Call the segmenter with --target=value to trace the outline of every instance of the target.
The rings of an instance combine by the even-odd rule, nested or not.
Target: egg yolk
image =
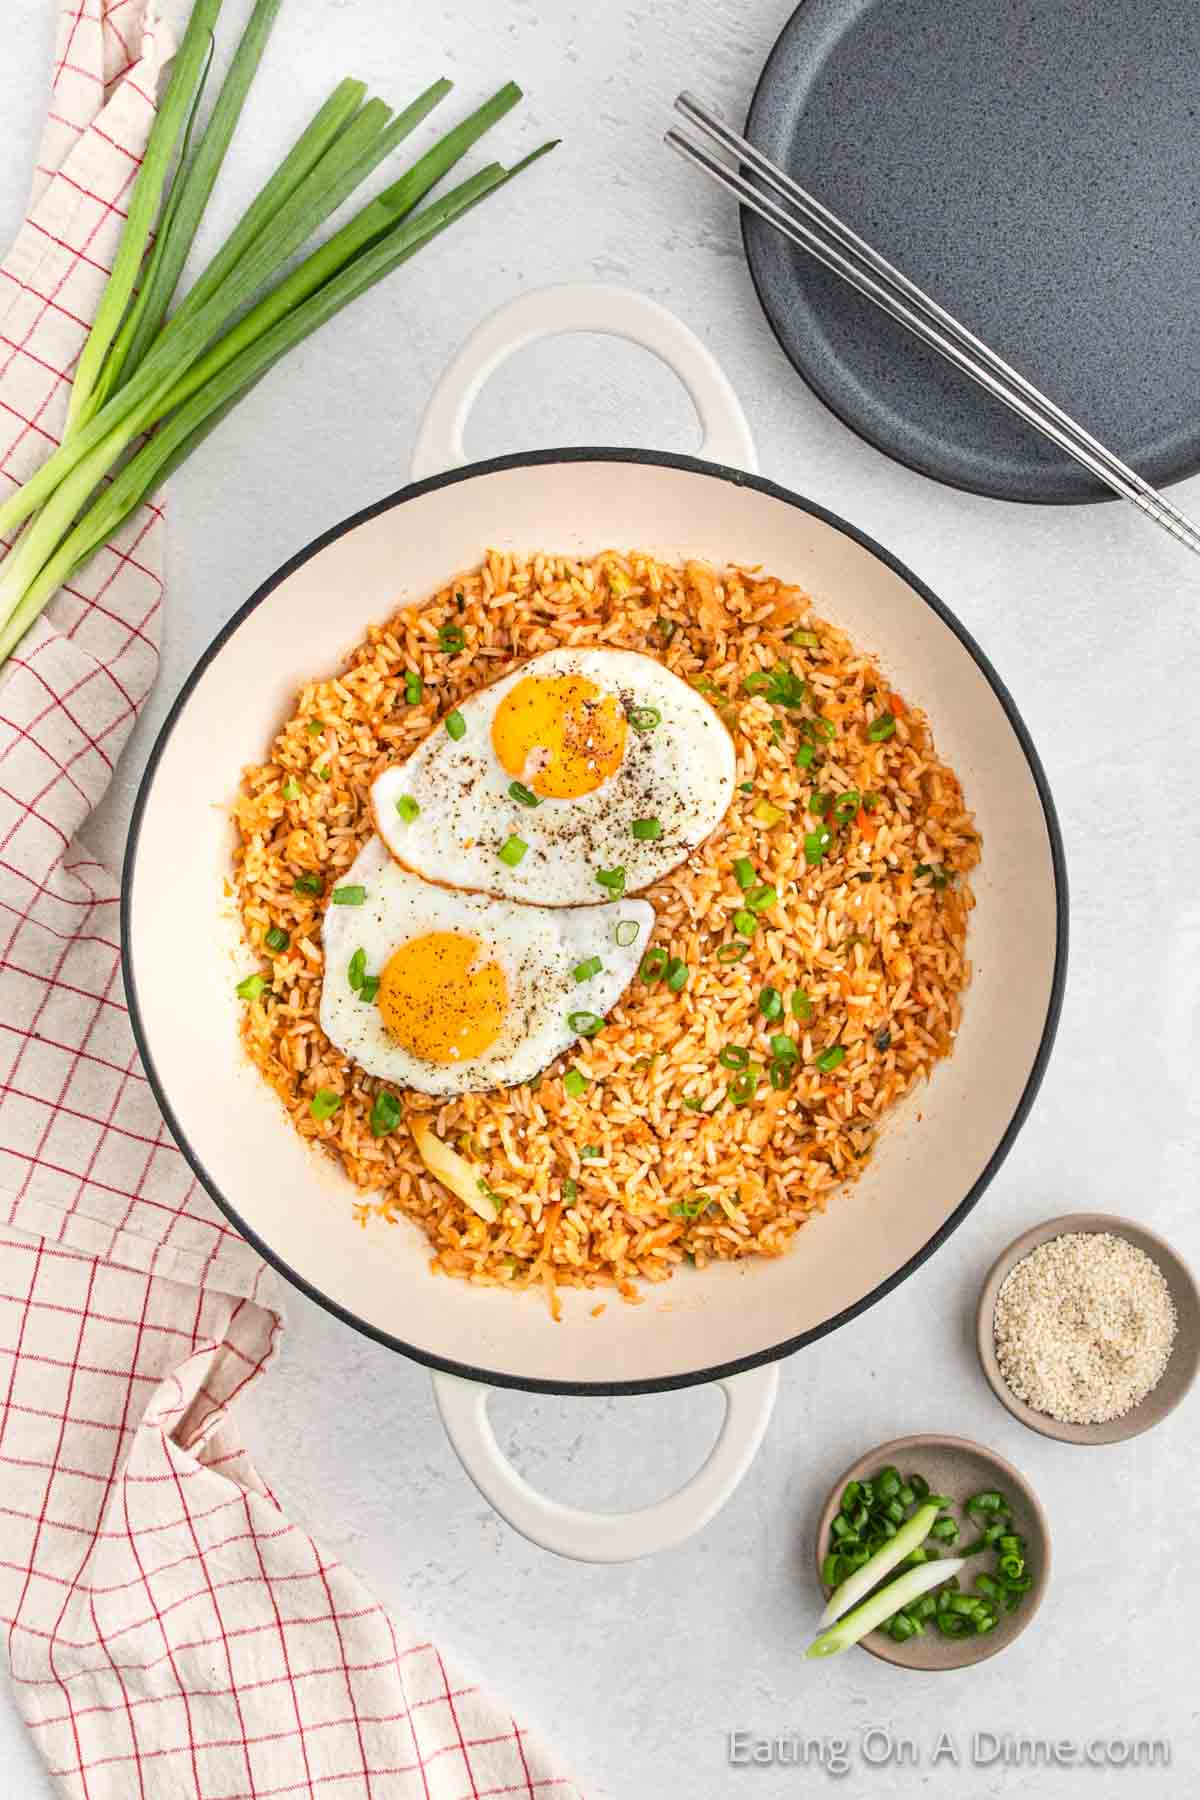
[[[434,931],[406,941],[393,952],[382,970],[376,1001],[387,1031],[402,1047],[421,1060],[436,1063],[456,1063],[480,1056],[498,1039],[508,1003],[507,980],[498,962],[480,959],[482,946],[476,938],[452,931]]]
[[[493,748],[506,772],[524,779],[540,797],[576,799],[595,790],[619,769],[625,752],[626,718],[618,700],[581,675],[527,676],[515,685],[497,708],[492,727]]]

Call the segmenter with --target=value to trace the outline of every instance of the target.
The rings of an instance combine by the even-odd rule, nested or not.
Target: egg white
[[[578,1036],[567,1023],[569,1013],[589,1011],[602,1015],[612,1008],[630,983],[649,940],[655,916],[649,903],[632,899],[596,907],[545,910],[435,887],[398,866],[378,838],[371,838],[337,886],[363,886],[367,895],[360,906],[327,905],[322,928],[325,962],[320,1013],[321,1028],[334,1045],[369,1074],[439,1097],[525,1082],[569,1048]],[[422,1060],[406,1050],[389,1034],[377,1004],[363,1001],[348,981],[348,968],[357,949],[364,951],[366,975],[379,975],[393,952],[406,941],[433,931],[457,931],[477,938],[482,960],[499,962],[508,983],[508,1006],[500,1035],[483,1055],[450,1065]],[[573,968],[593,955],[601,958],[603,970],[583,983],[574,980]],[[639,934],[630,946],[617,945],[614,932],[621,921],[636,921]]]
[[[467,730],[456,741],[441,721],[407,761],[386,771],[372,786],[376,827],[395,858],[406,867],[439,884],[552,907],[589,906],[606,901],[606,889],[596,881],[598,869],[624,868],[627,893],[645,888],[669,872],[715,829],[732,799],[736,762],[733,740],[713,708],[694,689],[650,656],[600,648],[541,654],[462,703],[458,710]],[[645,733],[628,727],[622,766],[589,794],[576,798],[545,798],[535,809],[520,805],[508,793],[514,777],[498,760],[492,744],[492,722],[503,698],[527,675],[584,675],[626,708],[654,707],[662,721]],[[511,834],[529,846],[516,868],[501,862],[497,852]],[[631,825],[637,819],[658,819],[664,835],[648,842],[634,838]],[[419,815],[407,822],[396,809],[402,796],[417,802]]]

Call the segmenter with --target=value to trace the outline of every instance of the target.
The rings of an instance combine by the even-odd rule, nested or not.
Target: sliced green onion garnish
[[[754,785],[752,781],[746,781],[739,784],[739,792],[748,795],[754,793]]]
[[[293,885],[294,893],[306,895],[321,895],[324,890],[324,882],[321,876],[311,873],[304,873],[297,878]]]
[[[313,736],[320,735],[324,729],[324,725],[323,721],[317,718],[312,718],[307,723],[306,729],[309,735]]]
[[[607,890],[613,899],[620,899],[623,895],[625,890],[626,872],[623,866],[617,866],[611,869],[598,869],[595,874],[595,881]]]
[[[578,1196],[578,1184],[574,1178],[567,1177],[563,1180],[561,1189],[563,1197],[568,1203],[575,1201]]]
[[[754,887],[757,882],[757,875],[754,864],[749,858],[739,857],[734,860],[733,869],[735,879],[739,887],[744,891]]]
[[[362,987],[366,972],[366,959],[365,950],[360,947],[353,954],[347,969],[347,980],[352,990],[358,992]]]
[[[727,1095],[734,1105],[741,1106],[748,1104],[756,1094],[760,1073],[758,1068],[753,1066],[740,1071],[727,1086]]]
[[[832,721],[820,716],[815,716],[809,723],[809,727],[813,735],[824,741],[828,742],[835,736],[836,728]]]
[[[423,700],[424,688],[423,679],[418,672],[409,669],[404,676],[404,694],[406,702],[411,705],[419,704]]]
[[[753,914],[757,914],[767,911],[777,903],[778,897],[777,891],[773,886],[762,884],[751,889],[746,895],[746,905]]]
[[[602,1158],[602,1151],[600,1147],[595,1145],[585,1145],[581,1147],[580,1154],[581,1158],[593,1160]]]
[[[803,1023],[811,1019],[813,1012],[813,1003],[805,992],[799,988],[792,992],[789,1004],[793,1016]],[[928,1492],[927,1484],[925,1491]]]
[[[592,956],[577,964],[573,970],[573,978],[577,984],[589,980],[602,970],[603,965],[601,959],[597,956]]]
[[[685,1109],[698,1112],[702,1110],[703,1102],[700,1098],[692,1096],[684,1096],[682,1099],[682,1104]]]
[[[725,1045],[718,1054],[718,1062],[725,1068],[736,1071],[741,1071],[748,1067],[750,1060],[750,1053],[748,1049],[735,1045]]]
[[[524,857],[528,849],[528,844],[520,838],[511,834],[497,852],[499,858],[507,867],[516,868]]]
[[[645,733],[655,729],[661,722],[661,713],[657,708],[650,706],[638,706],[631,708],[627,716],[631,727],[641,733]]]
[[[309,1108],[311,1116],[318,1121],[324,1121],[330,1118],[340,1106],[342,1097],[333,1090],[320,1087],[312,1097]]]
[[[669,959],[667,951],[656,946],[647,950],[641,960],[638,973],[643,982],[652,984],[660,980],[666,971]]]
[[[804,848],[806,863],[810,866],[816,866],[822,861],[832,839],[832,834],[826,826],[816,831],[804,835]]]
[[[831,1594],[818,1623],[822,1631],[832,1625],[868,1594],[910,1554],[922,1545],[937,1517],[938,1507],[927,1503],[918,1510],[906,1524]],[[925,1588],[934,1584],[926,1581]]]
[[[635,942],[640,934],[641,927],[638,921],[631,919],[619,920],[614,930],[614,940],[619,947],[629,947]]]
[[[777,989],[772,986],[764,986],[758,995],[757,1004],[760,1013],[767,1021],[775,1021],[782,1017],[783,1011],[783,1004],[781,996]]]
[[[331,768],[327,765],[325,765],[315,771],[317,778],[323,782],[328,782],[331,778]]]
[[[827,815],[833,803],[833,797],[828,792],[814,792],[810,800],[808,809],[814,816],[822,818]]]
[[[830,1073],[837,1069],[845,1058],[846,1052],[845,1046],[841,1044],[834,1044],[829,1047],[816,1058],[816,1067],[823,1073]]]
[[[365,976],[358,991],[360,1000],[365,1003],[373,1003],[377,996],[380,984],[380,976]]]
[[[541,798],[524,783],[515,780],[510,783],[507,791],[510,797],[519,804],[528,808],[537,808],[541,803]]]
[[[867,732],[868,740],[872,742],[882,742],[888,739],[894,734],[896,727],[896,721],[894,715],[888,710],[879,715],[869,726]]]
[[[835,800],[833,808],[834,818],[841,824],[845,824],[855,817],[861,805],[861,794],[856,790],[849,790],[838,795]]]
[[[365,886],[354,884],[334,888],[331,898],[333,904],[343,906],[359,906],[365,903],[366,895]]]
[[[659,819],[652,817],[643,819],[634,819],[631,829],[633,838],[640,841],[654,841],[660,839],[663,835],[663,827]]]
[[[749,947],[745,942],[731,940],[725,942],[719,946],[716,952],[716,959],[722,963],[731,963],[744,957]]]
[[[281,794],[284,799],[289,801],[299,796],[300,790],[298,782],[294,778],[290,777],[283,782],[281,789]]]
[[[669,990],[675,993],[680,993],[688,981],[689,971],[686,962],[677,957],[672,957],[667,964],[666,975],[666,984]]]
[[[388,1134],[396,1128],[402,1116],[402,1106],[396,1096],[382,1089],[376,1096],[370,1116],[370,1130],[374,1136],[381,1137]]]
[[[590,1083],[590,1078],[577,1068],[572,1067],[566,1071],[563,1077],[563,1086],[566,1093],[574,1097],[580,1097],[585,1093]]]
[[[568,1027],[577,1035],[588,1038],[594,1037],[603,1027],[604,1021],[602,1016],[590,1011],[571,1012],[567,1017]]]
[[[467,729],[466,722],[461,712],[455,709],[446,716],[445,723],[446,730],[451,738],[456,741],[461,740],[465,734]]]
[[[399,797],[396,802],[396,810],[402,820],[410,823],[418,817],[421,809],[413,796],[405,794]]]
[[[255,973],[245,978],[237,984],[236,993],[239,998],[252,1002],[258,999],[268,988],[267,978],[260,973]]]
[[[753,912],[742,908],[734,912],[732,921],[733,929],[741,936],[747,938],[752,937],[758,929],[758,922]]]
[[[806,629],[796,629],[789,634],[786,640],[790,645],[808,648],[818,648],[820,641],[816,633]]]
[[[795,1058],[776,1058],[769,1061],[767,1073],[770,1085],[776,1091],[783,1091],[792,1084],[797,1072],[797,1064]]]
[[[790,1060],[798,1057],[798,1049],[793,1039],[785,1033],[771,1035],[770,1042],[773,1056],[779,1060]]]
[[[271,926],[265,934],[265,943],[267,948],[274,953],[278,954],[286,950],[290,942],[290,937],[288,933],[277,926]]]
[[[655,627],[658,632],[664,646],[670,644],[678,629],[677,623],[659,615],[655,620]]]
[[[447,654],[458,654],[465,648],[465,635],[461,627],[455,624],[443,624],[438,630],[438,641],[440,650]]]
[[[795,756],[795,762],[798,767],[806,769],[811,768],[816,754],[815,747],[809,743],[804,743],[798,749]]]

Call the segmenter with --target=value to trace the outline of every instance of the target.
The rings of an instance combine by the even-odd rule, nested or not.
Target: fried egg
[[[647,887],[670,871],[712,832],[730,805],[736,757],[731,735],[703,697],[650,656],[601,648],[544,653],[471,697],[439,723],[407,761],[384,772],[371,787],[377,829],[394,857],[406,868],[447,886],[553,907],[595,905]]]
[[[654,925],[653,908],[636,899],[586,908],[545,910],[433,886],[398,866],[378,838],[371,838],[332,893],[322,926],[325,962],[320,1013],[321,1028],[333,1044],[367,1073],[431,1095],[441,1096],[525,1082],[598,1026],[632,980]]]

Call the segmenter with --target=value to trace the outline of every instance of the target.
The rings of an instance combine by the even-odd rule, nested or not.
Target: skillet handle
[[[605,284],[565,284],[538,289],[514,298],[485,318],[464,343],[435,386],[418,429],[412,457],[411,478],[419,480],[466,463],[463,432],[472,407],[488,378],[515,352],[540,338],[575,332],[607,334],[625,338],[655,353],[680,379],[694,403],[703,431],[701,453],[706,459],[753,472],[758,468],[755,448],[742,406],[722,369],[701,339],[661,304],[634,290]]]
[[[516,1530],[538,1546],[577,1561],[608,1564],[628,1561],[679,1545],[708,1523],[726,1502],[753,1461],[769,1421],[778,1386],[778,1364],[773,1362],[717,1382],[725,1398],[725,1414],[716,1443],[702,1467],[676,1492],[659,1501],[624,1514],[604,1514],[568,1506],[541,1494],[514,1469],[499,1447],[487,1412],[489,1387],[439,1372],[432,1376],[435,1397],[447,1434],[468,1475],[485,1499]]]

